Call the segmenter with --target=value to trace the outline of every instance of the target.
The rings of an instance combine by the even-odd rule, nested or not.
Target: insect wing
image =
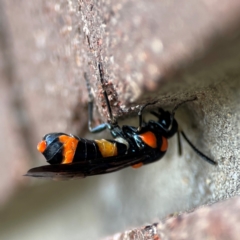
[[[113,159],[111,161],[107,161],[101,164],[97,164],[96,166],[92,166],[91,170],[89,171],[87,175],[89,176],[103,174],[114,172],[122,169],[136,164],[144,161],[149,156],[136,156],[136,155],[131,157],[129,156],[111,158]]]
[[[64,164],[46,165],[30,169],[25,175],[26,176],[41,178],[50,178],[58,180],[65,179],[70,179],[74,177],[77,178],[83,178],[85,177],[84,170],[85,172],[84,165],[80,163],[78,164]]]
[[[44,178],[62,179],[83,178],[90,176],[104,174],[114,172],[133,165],[144,161],[144,160],[150,156],[144,155],[140,156],[132,155],[134,156],[125,155],[127,156],[113,157],[99,159],[99,161],[95,160],[94,163],[88,162],[80,162],[69,164],[61,164],[47,165],[34,168],[30,169],[25,176]]]

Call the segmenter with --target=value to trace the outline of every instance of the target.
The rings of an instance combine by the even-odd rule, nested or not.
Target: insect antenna
[[[171,114],[174,119],[174,117],[176,111],[179,107],[187,102],[193,101],[197,100],[197,97],[193,97],[195,98],[184,100],[186,101],[181,102],[174,107]]]
[[[181,133],[184,138],[195,152],[204,160],[213,165],[217,165],[217,162],[216,162],[208,157],[195,147],[187,137],[183,131],[181,131]]]
[[[208,157],[195,147],[187,137],[183,131],[179,128],[177,133],[178,141],[178,147],[179,155],[183,154],[182,153],[182,147],[181,145],[180,132],[184,138],[193,150],[204,160],[213,165],[217,165],[217,162],[216,162]],[[176,110],[182,105],[187,102],[197,100],[197,97],[192,98],[194,99],[189,99],[182,102],[176,105],[173,109],[171,114],[172,120],[173,121]]]

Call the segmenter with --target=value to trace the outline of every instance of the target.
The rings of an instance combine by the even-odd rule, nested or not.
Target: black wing
[[[143,162],[150,157],[147,155],[126,155],[124,156],[103,158],[99,159],[99,162],[94,161],[94,163],[88,162],[79,162],[68,164],[61,164],[47,165],[33,168],[28,171],[25,176],[44,178],[62,179],[83,178],[90,176],[104,174],[114,172],[133,165],[139,163]]]

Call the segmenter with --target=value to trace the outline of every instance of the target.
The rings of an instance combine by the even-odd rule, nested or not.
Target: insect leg
[[[189,139],[188,139],[183,131],[181,131],[181,133],[184,138],[196,153],[204,160],[213,165],[217,165],[217,162],[216,162],[205,155],[192,144]]]
[[[111,122],[111,124],[116,125],[117,125],[117,123],[116,119],[113,118],[115,117],[113,117],[111,108],[110,103],[108,98],[107,93],[105,89],[104,82],[104,74],[103,67],[101,61],[100,63],[99,61],[98,66],[100,77],[101,84],[103,92],[107,107],[109,115]]]
[[[97,133],[102,131],[106,129],[108,127],[108,123],[103,123],[95,127],[92,127],[93,115],[93,96],[91,92],[89,81],[87,77],[87,75],[85,71],[84,76],[86,83],[89,97],[88,108],[88,125],[89,131],[93,133]]]
[[[180,157],[182,154],[182,147],[180,135],[180,130],[178,130],[177,133],[178,149],[178,153]]]
[[[139,123],[139,125],[137,129],[138,132],[141,131],[142,127],[143,120],[142,115],[143,110],[147,107],[147,106],[156,104],[157,102],[158,101],[153,101],[155,102],[144,104],[146,105],[141,106],[141,107],[138,113]]]

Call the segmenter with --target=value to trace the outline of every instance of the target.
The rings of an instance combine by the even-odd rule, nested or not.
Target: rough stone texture
[[[32,163],[34,159],[40,158],[34,150],[39,139],[46,133],[55,131],[70,132],[84,136],[87,132],[87,93],[82,73],[87,71],[98,110],[95,114],[96,123],[107,119],[106,107],[101,92],[96,65],[99,60],[103,63],[108,92],[113,112],[116,117],[135,116],[140,104],[158,100],[157,106],[171,109],[181,101],[197,96],[198,100],[187,104],[179,110],[176,117],[181,126],[195,145],[219,163],[217,167],[209,166],[200,160],[184,142],[184,155],[180,158],[170,146],[168,155],[159,163],[140,169],[137,173],[129,170],[109,177],[102,176],[102,184],[114,190],[110,199],[104,189],[105,198],[101,206],[102,234],[117,231],[129,225],[135,225],[150,221],[156,216],[161,218],[172,212],[186,210],[206,203],[219,201],[239,194],[240,114],[239,98],[240,94],[240,49],[239,45],[240,27],[240,4],[239,0],[209,1],[138,1],[47,1],[37,0],[33,2],[25,1],[2,1],[0,3],[0,92],[1,96],[0,109],[0,123],[2,127],[2,136],[0,140],[1,162],[0,204],[6,202],[19,184],[26,183],[21,176],[32,165],[42,164],[42,161]]]
[[[159,240],[177,240],[181,239],[188,240],[193,239],[197,240],[206,239],[212,239],[225,240],[227,239],[236,240],[240,238],[240,231],[238,226],[240,222],[240,217],[238,212],[240,209],[240,198],[238,197],[233,198],[233,199],[210,206],[200,208],[191,213],[180,214],[180,215],[168,218],[164,221],[140,228],[133,229],[125,232],[121,234],[117,234],[111,237],[104,239],[109,240],[133,240],[137,239],[142,240],[146,239]]]

